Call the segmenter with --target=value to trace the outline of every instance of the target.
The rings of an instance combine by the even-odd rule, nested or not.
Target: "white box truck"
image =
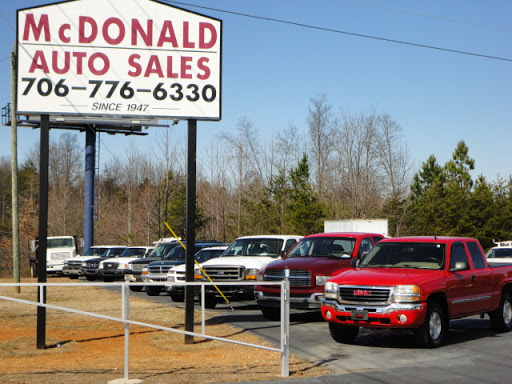
[[[328,233],[333,232],[363,232],[376,233],[381,234],[387,237],[389,236],[388,231],[388,219],[350,219],[348,220],[328,220],[324,221],[324,232]]]

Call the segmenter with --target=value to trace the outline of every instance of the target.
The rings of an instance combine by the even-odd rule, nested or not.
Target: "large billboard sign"
[[[213,120],[221,120],[221,47],[222,21],[152,0],[76,0],[18,10],[17,17],[17,87],[18,114],[39,114],[91,116],[162,118]]]

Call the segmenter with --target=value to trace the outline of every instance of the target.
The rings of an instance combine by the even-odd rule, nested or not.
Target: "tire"
[[[131,286],[129,287],[131,291],[136,292],[140,292],[142,291],[144,287],[142,286]]]
[[[115,278],[113,277],[105,277],[104,275],[103,280],[105,282],[114,282],[115,280]]]
[[[272,307],[265,307],[261,306],[260,309],[264,317],[269,320],[274,321],[278,321],[280,320],[281,310],[280,308]]]
[[[351,326],[343,325],[335,323],[329,323],[329,329],[331,337],[338,343],[351,344],[353,343],[359,332],[359,326]]]
[[[170,294],[171,300],[174,302],[184,302],[185,300],[185,299],[184,295],[180,294]]]
[[[217,298],[215,296],[205,295],[205,308],[210,309],[214,309],[216,306],[218,302]],[[199,295],[199,302],[201,305],[201,295]]]
[[[36,278],[38,277],[37,268],[37,264],[35,262],[31,262],[30,265],[30,273],[32,278]]]
[[[435,348],[440,347],[444,343],[448,327],[448,322],[444,311],[441,305],[437,302],[430,302],[427,306],[427,312],[424,323],[421,327],[414,331],[414,335],[418,344],[422,347],[427,348]]]
[[[161,291],[161,288],[158,286],[146,286],[145,289],[147,295],[150,296],[159,296]]]
[[[86,276],[86,280],[89,281],[95,281],[96,279],[96,277],[95,276],[87,275]]]
[[[68,275],[70,279],[77,279],[80,277],[77,275],[72,274],[74,275]]]
[[[500,304],[496,310],[490,313],[490,319],[491,325],[494,330],[498,332],[508,332],[512,330],[512,295],[508,292],[504,292],[501,298]]]

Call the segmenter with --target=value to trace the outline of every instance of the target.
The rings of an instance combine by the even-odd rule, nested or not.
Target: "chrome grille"
[[[143,268],[147,266],[147,264],[130,264],[131,268],[131,270],[136,271],[142,271]]]
[[[99,262],[87,262],[86,264],[86,268],[98,268],[99,266]]]
[[[167,274],[168,270],[173,266],[167,266],[163,265],[165,266],[148,266],[148,273],[153,274]]]
[[[116,270],[119,264],[120,263],[114,262],[105,262],[107,263],[103,263],[103,269],[106,270]]]
[[[361,286],[340,286],[338,290],[339,297],[339,301],[343,303],[364,304],[377,304],[386,305],[390,297],[391,288],[381,288]]]
[[[242,266],[204,266],[203,269],[213,281],[240,281],[244,279],[245,275],[245,268]],[[208,280],[205,277],[204,280]]]
[[[71,261],[71,260],[67,262],[67,265],[70,267],[77,268],[81,267],[82,263],[81,261]]]
[[[311,286],[311,275],[310,271],[304,270],[290,270],[289,280],[292,287],[307,287]],[[264,281],[283,281],[285,269],[265,269],[265,274]]]
[[[53,252],[49,255],[51,260],[64,260],[70,257],[70,253],[68,252]]]

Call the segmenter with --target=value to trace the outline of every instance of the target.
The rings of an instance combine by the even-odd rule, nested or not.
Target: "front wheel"
[[[140,292],[142,291],[144,287],[142,286],[130,286],[130,290],[134,292]]]
[[[329,323],[329,330],[332,338],[338,343],[351,344],[353,343],[359,332],[359,327],[355,326],[350,326],[333,323]]]
[[[145,289],[147,295],[150,296],[159,296],[161,291],[161,288],[158,286],[146,286]]]
[[[512,297],[510,293],[506,292],[502,295],[500,303],[497,309],[489,314],[492,328],[498,332],[508,332],[512,330]]]
[[[424,324],[419,329],[415,330],[414,335],[419,345],[423,347],[432,348],[436,348],[442,345],[444,342],[447,330],[447,322],[445,312],[439,303],[435,302],[430,302],[427,307],[427,312]]]
[[[280,312],[281,312],[280,308],[268,307],[260,307],[262,313],[265,318],[272,321],[279,321],[280,319]]]
[[[86,275],[87,282],[88,281],[94,281],[96,280],[96,276],[90,275]]]
[[[210,309],[214,309],[216,306],[218,302],[216,297],[214,296],[205,295],[205,302],[204,304],[205,308]],[[199,295],[199,301],[201,305],[201,295]]]
[[[171,300],[174,302],[184,302],[185,300],[185,298],[183,294],[170,294]]]

